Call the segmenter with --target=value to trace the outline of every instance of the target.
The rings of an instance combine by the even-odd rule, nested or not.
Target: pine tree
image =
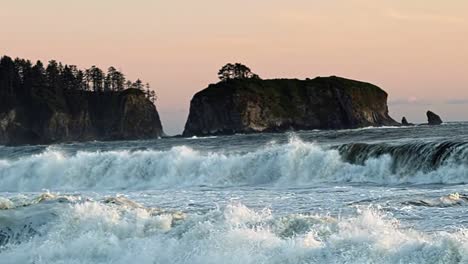
[[[259,79],[260,77],[256,74],[252,72],[250,68],[240,63],[234,63],[236,64],[228,63],[219,70],[218,75],[218,76],[221,81],[225,81],[233,79]]]
[[[101,92],[103,91],[104,79],[104,74],[102,70],[97,67],[93,65],[89,70],[89,73],[91,80],[94,92]]]
[[[143,82],[139,79],[138,79],[133,83],[132,88],[140,90],[143,90],[144,86],[143,87]]]

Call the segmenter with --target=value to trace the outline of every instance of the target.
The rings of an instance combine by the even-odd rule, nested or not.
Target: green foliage
[[[218,76],[221,81],[225,81],[235,79],[261,79],[258,75],[253,73],[250,68],[240,63],[234,63],[236,64],[228,63],[219,70],[218,75]]]

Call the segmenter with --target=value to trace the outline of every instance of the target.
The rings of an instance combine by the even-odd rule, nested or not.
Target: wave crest
[[[467,160],[468,152],[465,144],[452,145],[443,147],[427,144],[420,147],[353,144],[332,149],[321,147],[317,144],[304,142],[297,138],[292,138],[288,144],[269,144],[255,151],[240,153],[204,152],[195,150],[186,146],[178,146],[166,151],[149,150],[133,151],[79,152],[69,155],[57,149],[48,149],[40,154],[23,157],[15,160],[0,160],[0,191],[39,191],[43,189],[73,190],[80,189],[143,189],[206,185],[215,186],[267,185],[282,186],[304,186],[323,183],[348,182],[386,184],[412,183],[417,184],[448,183],[465,183],[468,179]],[[436,166],[434,157],[438,157]]]

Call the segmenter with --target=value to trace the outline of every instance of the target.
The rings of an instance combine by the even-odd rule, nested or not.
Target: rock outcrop
[[[164,135],[158,113],[153,103],[147,99],[142,91],[134,89],[129,89],[121,92],[108,92],[100,93],[81,91],[71,91],[58,95],[46,95],[24,98],[20,96],[13,97],[0,108],[0,144],[5,145],[32,144],[44,144],[60,142],[97,140],[123,140],[157,138]]]
[[[406,117],[403,117],[401,123],[403,124],[401,125],[408,126],[409,124],[407,120]]]
[[[401,123],[403,126],[414,126],[414,124],[413,123],[409,123],[406,118],[407,117],[403,117]]]
[[[329,77],[303,80],[291,79],[259,80],[255,79],[231,80],[214,84],[194,95],[191,101],[189,116],[185,126],[184,136],[197,136],[240,133],[269,132],[292,130],[327,129],[343,129],[375,126],[400,125],[388,115],[387,93],[375,85],[333,76]]]
[[[440,116],[436,114],[431,111],[429,111],[426,113],[428,120],[428,124],[431,125],[441,125],[443,122]]]

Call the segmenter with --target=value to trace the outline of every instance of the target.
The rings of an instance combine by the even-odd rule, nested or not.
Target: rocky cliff
[[[147,99],[142,91],[134,89],[129,89],[121,92],[105,92],[101,93],[82,91],[68,91],[61,94],[54,94],[40,93],[29,96],[12,95],[11,97],[2,96],[3,103],[0,109],[0,144],[5,145],[30,144],[44,144],[58,142],[100,140],[122,140],[156,138],[163,135],[162,127],[158,113],[153,103]]]
[[[343,129],[373,126],[400,125],[388,115],[387,98],[387,93],[378,87],[371,84],[338,77],[319,78],[303,80],[291,79],[259,80],[255,79],[230,80],[211,85],[207,88],[195,94],[191,102],[189,116],[185,126],[183,136],[263,132],[269,132],[291,130],[326,129]]]

